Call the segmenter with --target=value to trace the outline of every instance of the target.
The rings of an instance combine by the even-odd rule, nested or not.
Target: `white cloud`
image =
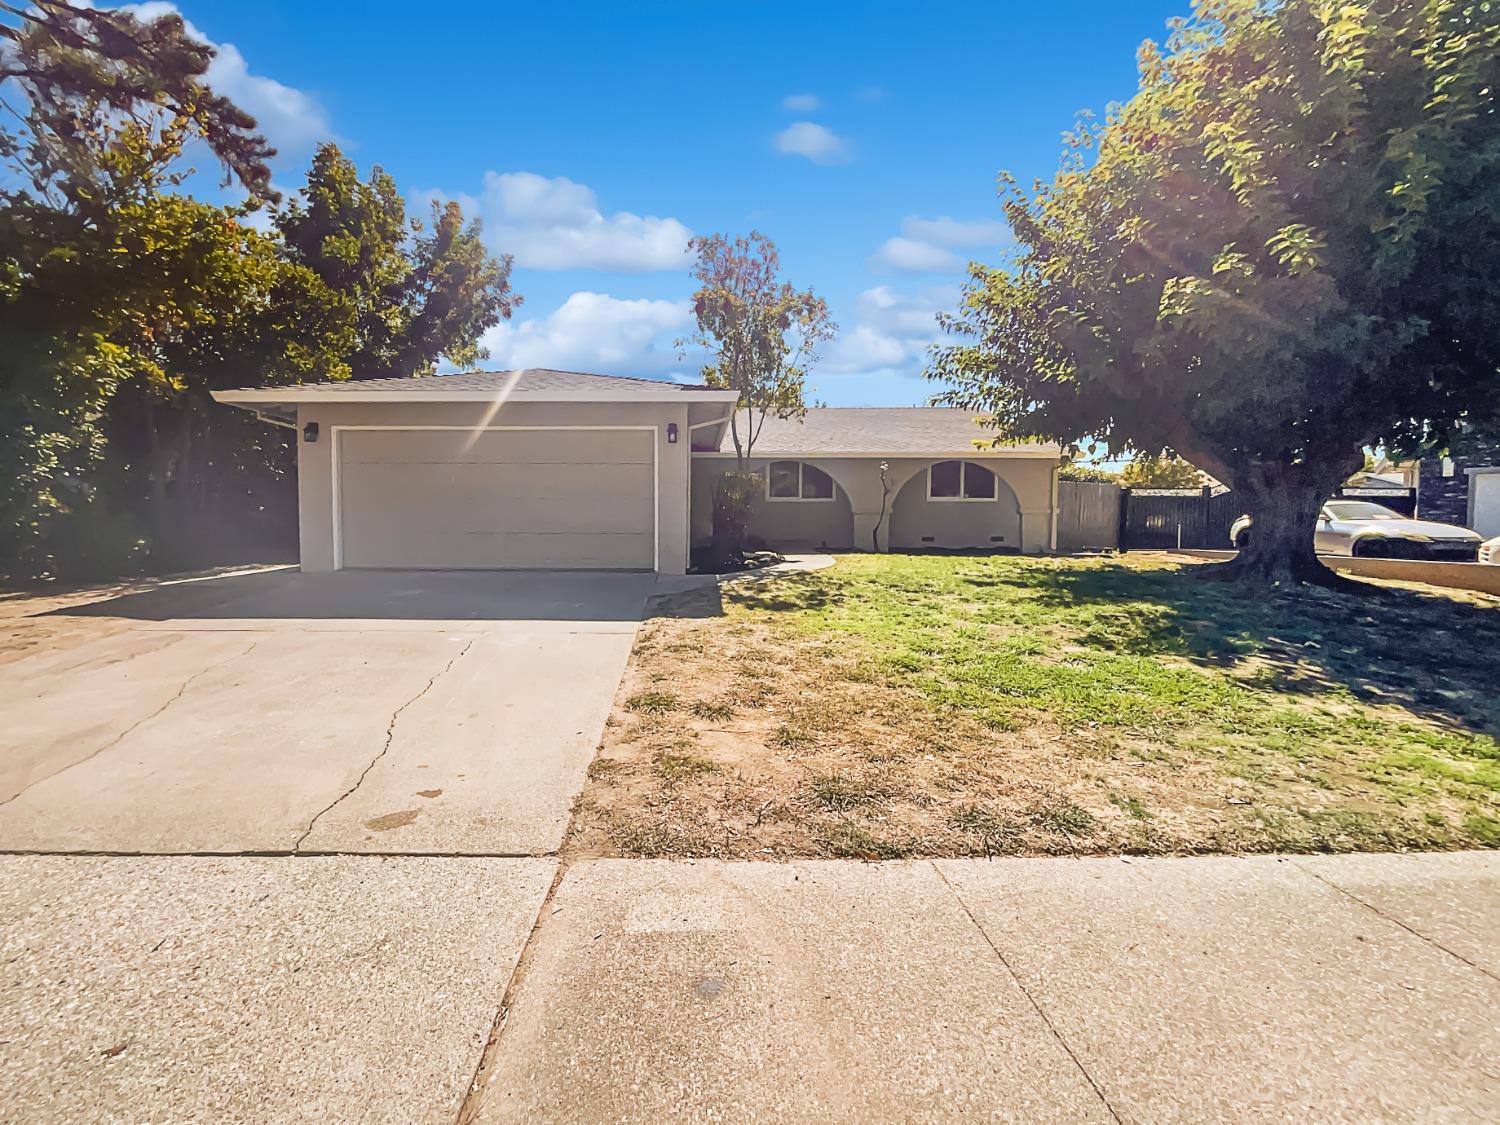
[[[902,221],[902,234],[886,240],[869,260],[871,268],[884,272],[931,273],[955,271],[965,265],[967,258],[959,255],[955,250],[1003,246],[1012,239],[1008,224],[997,220],[959,220],[944,216],[930,219],[912,215]]]
[[[784,109],[796,112],[810,112],[818,109],[821,103],[819,97],[814,94],[794,94],[784,98],[782,104]]]
[[[830,164],[846,161],[849,157],[849,144],[823,125],[807,122],[797,122],[776,135],[776,146],[780,152],[790,155],[800,155],[815,163]]]
[[[605,215],[599,208],[596,194],[588,187],[563,177],[549,178],[531,172],[488,172],[479,196],[456,195],[467,211],[483,220],[485,242],[496,252],[513,254],[518,265],[543,270],[593,268],[631,272],[685,268],[689,263],[687,244],[692,232],[677,219],[643,216],[623,211]],[[418,194],[425,200],[447,198],[444,193],[429,191]]]
[[[283,155],[299,156],[307,153],[319,141],[336,139],[326,111],[316,99],[305,92],[270,78],[252,73],[242,53],[231,43],[216,43],[190,22],[185,20],[186,29],[191,36],[214,47],[216,52],[205,76],[208,87],[228,98],[255,118],[258,130]],[[125,5],[126,9],[145,21],[169,14],[182,14],[177,6],[164,0],[149,0],[143,4]]]
[[[1011,231],[1005,222],[997,220],[958,220],[945,216],[929,219],[925,219],[918,216],[908,216],[902,223],[902,233],[911,238],[952,247],[969,247],[983,245],[999,244],[1009,240]]]
[[[663,376],[694,382],[700,365],[692,355],[680,362],[672,340],[686,332],[693,315],[689,301],[619,299],[600,293],[579,290],[547,316],[518,322],[503,322],[485,333],[482,342],[492,353],[487,365],[497,369],[544,367],[609,374]]]
[[[962,266],[963,260],[950,250],[919,240],[897,236],[886,240],[871,258],[872,267],[885,272],[936,273],[956,269]]]
[[[855,320],[827,350],[819,369],[835,373],[886,372],[914,375],[919,372],[928,346],[942,337],[935,318],[938,311],[956,308],[961,295],[957,286],[943,286],[925,288],[914,293],[904,293],[885,284],[863,291],[855,300]]]

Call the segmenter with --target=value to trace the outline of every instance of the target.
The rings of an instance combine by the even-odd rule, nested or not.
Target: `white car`
[[[1500,535],[1481,543],[1478,552],[1478,561],[1485,564],[1500,565]]]
[[[1480,552],[1481,538],[1478,533],[1463,527],[1408,517],[1377,504],[1353,500],[1330,500],[1322,507],[1315,532],[1315,549],[1320,553],[1365,557],[1473,561]],[[1253,533],[1250,517],[1242,515],[1230,528],[1230,541],[1237,548],[1244,547]]]

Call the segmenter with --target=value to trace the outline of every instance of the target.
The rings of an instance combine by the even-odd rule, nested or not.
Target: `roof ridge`
[[[426,376],[430,377],[443,377],[453,375],[497,375],[524,374],[528,372],[546,372],[555,374],[574,375],[595,378],[646,383],[663,383],[682,386],[707,386],[700,383],[683,383],[667,378],[656,378],[543,367],[526,367],[524,368],[492,369],[482,369],[476,368],[458,372],[445,373],[441,376]]]

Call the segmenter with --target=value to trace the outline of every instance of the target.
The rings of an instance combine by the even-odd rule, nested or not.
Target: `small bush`
[[[794,723],[784,723],[775,730],[771,737],[771,743],[785,750],[795,750],[811,744],[814,740],[812,732],[802,725]]]
[[[831,774],[813,777],[809,785],[816,799],[831,811],[838,812],[850,811],[856,808],[880,803],[889,796],[889,790],[876,783]]]
[[[1097,821],[1088,810],[1063,796],[1038,807],[1030,815],[1030,821],[1037,827],[1067,835],[1082,834],[1092,831]]]
[[[718,771],[721,766],[711,759],[691,753],[664,751],[655,756],[653,768],[664,780],[677,781]]]
[[[626,702],[626,709],[639,714],[664,714],[675,710],[678,704],[677,696],[673,692],[654,690],[634,694]]]
[[[820,829],[817,835],[817,843],[827,854],[840,858],[875,860],[887,860],[904,858],[912,853],[912,845],[903,841],[879,837],[857,826],[843,821]]]
[[[1019,833],[1019,825],[1011,817],[980,805],[975,804],[958,807],[949,815],[949,824],[956,830],[970,833],[994,840],[1004,840],[1014,838]]]

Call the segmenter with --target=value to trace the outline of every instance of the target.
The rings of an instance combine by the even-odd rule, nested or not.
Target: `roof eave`
[[[400,391],[359,392],[340,389],[321,390],[307,387],[290,386],[283,388],[261,388],[213,391],[211,396],[220,403],[251,408],[263,403],[295,404],[314,403],[374,404],[419,402],[427,404],[517,402],[681,403],[686,402],[737,402],[737,392],[731,390],[686,388],[665,392],[552,391],[546,392],[446,391],[436,393],[416,390]]]
[[[850,450],[788,450],[755,448],[750,459],[782,458],[801,459],[836,458],[885,458],[889,459],[937,457],[952,458],[1017,457],[1057,459],[1061,452],[1060,448],[1032,448],[996,447],[985,449],[914,449],[894,451]],[[733,458],[737,456],[733,450],[693,452],[693,457],[712,458]]]

